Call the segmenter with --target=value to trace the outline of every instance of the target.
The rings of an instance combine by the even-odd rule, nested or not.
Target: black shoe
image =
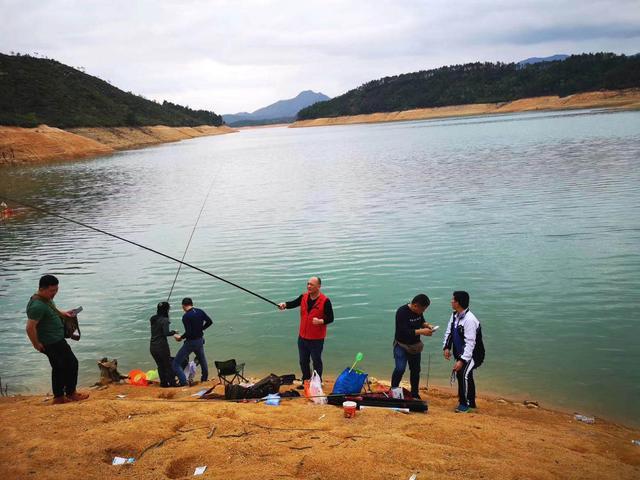
[[[421,400],[421,398],[419,394],[420,393],[413,393],[412,391],[411,395],[414,399],[419,400]]]

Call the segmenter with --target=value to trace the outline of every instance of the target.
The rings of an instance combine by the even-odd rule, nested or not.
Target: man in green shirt
[[[56,308],[53,299],[58,291],[59,281],[54,275],[45,275],[40,278],[38,292],[31,297],[26,308],[27,317],[26,332],[34,348],[48,357],[52,370],[52,389],[54,397],[53,404],[59,404],[74,401],[79,401],[88,398],[88,394],[81,393],[76,390],[78,371],[78,361],[65,339],[65,332],[62,317],[70,317],[70,312],[64,312]]]

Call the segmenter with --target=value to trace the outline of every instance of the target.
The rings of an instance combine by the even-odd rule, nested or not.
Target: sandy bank
[[[0,166],[43,163],[59,160],[79,159],[108,154],[116,150],[122,150],[187,139],[203,136],[224,134],[237,131],[225,126],[173,127],[159,126],[147,127],[85,128],[63,130],[42,125],[36,128],[25,128],[0,126]]]
[[[477,414],[454,414],[454,392],[445,387],[421,392],[430,404],[429,414],[402,414],[382,409],[361,410],[354,419],[345,419],[338,407],[314,405],[303,399],[284,400],[278,408],[259,403],[232,403],[219,400],[197,400],[190,396],[203,386],[172,390],[122,385],[91,391],[91,398],[84,402],[53,406],[41,396],[6,398],[0,399],[0,416],[5,419],[0,440],[0,473],[3,478],[114,478],[165,479],[192,478],[195,466],[209,466],[203,478],[248,479],[302,478],[307,479],[406,479],[417,472],[417,480],[461,478],[470,479],[549,479],[562,478],[603,479],[640,478],[640,447],[632,445],[631,439],[640,439],[640,431],[602,421],[589,425],[574,420],[572,415],[539,408],[532,409],[502,399],[481,397]],[[111,466],[113,456],[136,457],[133,465]]]
[[[512,113],[518,112],[596,108],[640,109],[640,89],[629,89],[618,91],[602,91],[577,94],[565,97],[550,96],[522,99],[505,103],[475,104],[410,110],[393,112],[328,118],[322,118],[310,120],[297,121],[290,126],[294,128],[300,127],[320,126],[417,120],[463,116]]]
[[[116,150],[122,150],[147,146],[162,143],[177,141],[204,136],[217,135],[236,132],[238,130],[225,126],[218,127],[210,126],[185,127],[151,126],[149,127],[124,127],[102,128],[82,128],[70,129],[69,131],[80,136],[92,139]]]

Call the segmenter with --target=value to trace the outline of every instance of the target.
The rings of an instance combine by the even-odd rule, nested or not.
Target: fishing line
[[[35,206],[20,200],[16,200],[1,193],[0,197],[6,200],[64,220],[81,226],[128,243],[166,258],[175,262],[205,274],[239,289],[277,307],[278,304],[261,295],[219,276],[193,265],[151,248],[133,241],[86,224],[81,222],[52,212],[40,207]]]
[[[195,223],[184,252],[182,257],[181,262],[183,262],[185,258],[199,221],[207,201],[212,189],[214,183],[222,167],[221,164],[217,172],[214,176],[212,180]],[[170,299],[176,282],[182,267],[182,263],[180,263],[175,276],[167,299],[167,303],[170,303]]]

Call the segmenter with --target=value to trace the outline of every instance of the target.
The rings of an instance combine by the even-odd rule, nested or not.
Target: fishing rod
[[[32,205],[23,201],[17,200],[0,193],[0,197],[6,200],[64,220],[81,226],[128,243],[166,258],[175,262],[205,274],[230,285],[254,296],[277,307],[279,305],[263,296],[226,279],[188,263],[154,249],[117,235],[105,231],[76,220],[54,213],[43,208]]]
[[[217,176],[217,173],[213,178],[210,185],[197,218],[186,246],[182,257],[181,262],[183,262],[185,258],[191,242],[203,211],[205,207],[207,201],[212,189],[214,183]],[[167,299],[167,303],[169,303],[174,288],[182,266],[182,263],[180,263],[175,276]],[[217,172],[220,173],[221,165]]]

